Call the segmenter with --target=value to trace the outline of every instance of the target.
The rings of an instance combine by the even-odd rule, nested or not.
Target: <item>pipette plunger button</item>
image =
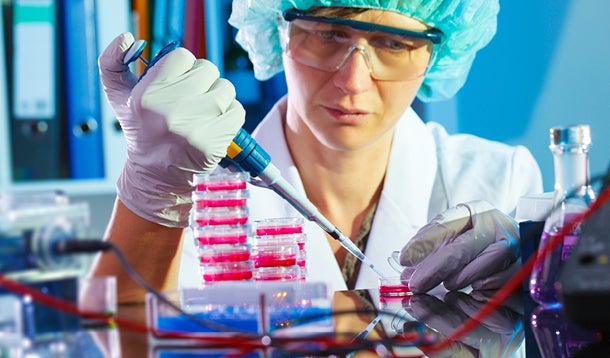
[[[124,58],[123,62],[127,65],[139,59],[146,65],[148,65],[148,61],[143,57],[141,56],[144,49],[146,45],[146,40],[136,40],[129,49]]]

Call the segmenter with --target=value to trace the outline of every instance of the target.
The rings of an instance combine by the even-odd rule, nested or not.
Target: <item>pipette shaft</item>
[[[386,276],[378,270],[370,259],[347,237],[342,232],[320,213],[318,209],[304,196],[302,195],[280,175],[279,169],[270,163],[258,176],[265,184],[275,191],[287,201],[309,220],[317,224],[334,239],[338,241],[345,249],[357,258],[364,264],[368,266],[380,277]]]

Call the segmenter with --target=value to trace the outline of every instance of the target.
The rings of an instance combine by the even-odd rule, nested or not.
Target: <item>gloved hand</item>
[[[460,204],[441,213],[418,231],[415,235],[402,249],[399,258],[400,264],[406,266],[400,278],[405,282],[409,281],[410,290],[415,293],[424,293],[441,283],[449,290],[458,290],[469,285],[475,290],[500,288],[520,267],[518,259],[520,255],[518,225],[512,218],[483,201],[473,201],[465,204]]]
[[[424,351],[428,357],[510,357],[515,353],[524,340],[522,296],[518,295],[513,295],[473,329],[460,337],[448,347],[442,351],[430,352]],[[428,328],[445,336],[450,336],[480,310],[491,298],[495,291],[473,291],[469,294],[458,291],[452,291],[439,298],[428,294],[420,294],[414,295],[408,300],[404,300],[403,308],[419,322],[425,324]]]
[[[123,62],[123,58],[134,41],[132,33],[123,33],[113,40],[103,52],[98,60],[101,79],[107,98],[120,123],[127,142],[127,159],[117,183],[118,196],[126,206],[140,216],[154,222],[173,227],[184,227],[188,225],[188,216],[192,203],[192,177],[194,173],[211,172],[226,154],[226,149],[245,120],[245,112],[240,103],[235,100],[235,90],[231,83],[219,77],[218,69],[209,61],[197,59],[186,49],[178,48],[165,55],[149,69],[139,82],[136,77]]]

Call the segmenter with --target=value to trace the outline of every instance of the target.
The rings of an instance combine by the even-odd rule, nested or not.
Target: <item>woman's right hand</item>
[[[117,184],[119,198],[132,211],[145,219],[174,227],[185,227],[188,223],[188,214],[191,208],[192,174],[211,172],[226,154],[226,149],[245,120],[245,110],[235,98],[235,89],[230,82],[219,77],[219,72],[216,66],[207,60],[197,59],[188,50],[179,47],[166,54],[147,70],[140,81],[123,61],[125,55],[134,42],[132,33],[123,33],[113,40],[101,55],[98,61],[101,79],[107,98],[119,121],[127,142],[127,156],[125,166]]]

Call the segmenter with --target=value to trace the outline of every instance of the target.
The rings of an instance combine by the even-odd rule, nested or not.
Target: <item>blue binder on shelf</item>
[[[153,7],[152,40],[151,57],[156,54],[168,43],[174,41],[182,42],[185,30],[184,28],[185,20],[186,0],[156,0]]]
[[[166,46],[167,42],[176,41],[182,42],[184,33],[184,26],[185,16],[186,0],[169,0],[168,2],[167,29],[168,41],[163,45]]]
[[[70,177],[74,179],[91,179],[104,177],[104,154],[102,137],[100,92],[99,81],[100,83],[97,61],[98,56],[97,39],[96,6],[95,0],[58,0],[61,5],[63,44],[63,62],[64,66],[66,115]]]
[[[7,51],[8,56],[10,124],[10,143],[12,176],[11,180],[17,182],[36,180],[58,179],[66,176],[66,168],[62,159],[65,152],[61,111],[61,94],[59,83],[61,68],[58,58],[58,38],[57,3],[53,0],[15,0],[6,7],[12,21],[5,27],[8,32],[7,36],[11,44]]]
[[[152,34],[151,45],[151,53],[157,53],[168,41],[167,27],[168,11],[168,0],[155,0],[153,10]]]

